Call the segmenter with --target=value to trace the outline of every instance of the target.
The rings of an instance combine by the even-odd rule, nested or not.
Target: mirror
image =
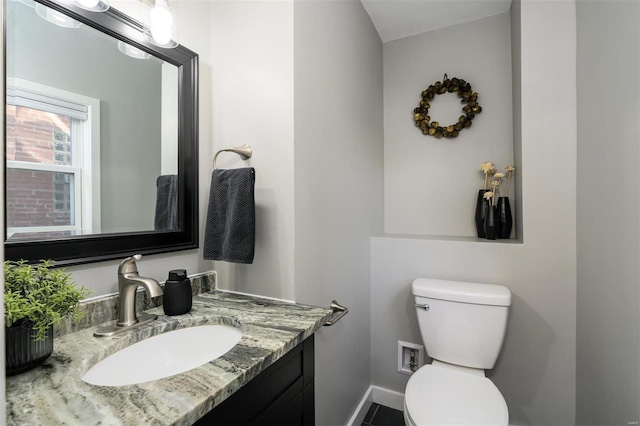
[[[6,151],[5,250],[7,259],[53,259],[59,264],[76,264],[117,258],[137,252],[149,254],[197,247],[197,55],[181,46],[171,50],[157,47],[145,41],[140,23],[113,9],[103,13],[93,13],[68,5],[63,6],[48,0],[9,0],[7,4],[6,39]]]

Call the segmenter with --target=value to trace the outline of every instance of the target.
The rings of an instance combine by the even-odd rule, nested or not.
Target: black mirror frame
[[[141,23],[114,9],[110,9],[101,13],[89,12],[73,5],[63,6],[51,0],[34,0],[44,5],[69,16],[112,37],[125,42],[177,67],[178,71],[178,105],[179,121],[178,130],[179,222],[181,229],[177,231],[147,231],[130,233],[102,234],[67,237],[63,239],[10,242],[5,241],[5,259],[10,260],[24,259],[31,263],[36,263],[43,259],[52,259],[59,266],[97,262],[120,258],[134,254],[153,254],[198,248],[198,62],[198,55],[181,45],[172,49],[159,48],[145,40]],[[4,74],[6,91],[6,64]],[[6,115],[3,123],[6,130]],[[6,162],[4,171],[6,183]],[[4,49],[6,53],[6,36]],[[6,197],[4,209],[6,213]]]

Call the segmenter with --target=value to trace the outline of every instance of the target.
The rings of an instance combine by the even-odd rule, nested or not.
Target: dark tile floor
[[[362,426],[405,426],[403,412],[373,403],[368,411],[362,424]]]

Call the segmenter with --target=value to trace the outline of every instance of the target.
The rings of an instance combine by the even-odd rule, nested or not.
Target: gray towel
[[[158,177],[156,182],[157,190],[156,205],[154,225],[155,230],[174,230],[178,229],[178,175],[163,175]]]
[[[212,174],[204,243],[204,259],[250,264],[253,263],[255,243],[255,204],[254,195],[255,173],[254,167],[225,170],[215,169]]]

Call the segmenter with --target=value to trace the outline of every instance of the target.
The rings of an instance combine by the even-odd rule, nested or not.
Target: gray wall
[[[346,253],[341,246],[359,247],[360,227],[370,226],[372,234],[381,225],[379,198],[380,136],[356,133],[339,117],[340,126],[351,138],[347,144],[331,127],[319,125],[312,135],[305,116],[296,118],[296,162],[286,157],[287,167],[295,167],[296,223],[304,228],[295,239],[297,249],[310,251],[297,255],[295,295],[298,300],[323,305],[333,297],[354,309],[343,321],[317,335],[318,364],[324,374],[333,370],[324,347],[340,350],[338,343],[347,345],[335,364],[344,362],[344,357],[355,357],[364,364],[358,371],[372,370],[372,383],[403,392],[404,382],[394,376],[396,340],[420,341],[408,289],[416,275],[504,283],[515,295],[505,348],[491,376],[508,401],[512,424],[623,424],[639,420],[638,366],[639,240],[638,115],[638,5],[634,2],[578,2],[578,71],[580,144],[576,143],[573,41],[573,1],[515,3],[516,19],[512,19],[513,40],[521,38],[523,57],[514,52],[514,77],[520,69],[521,81],[520,114],[513,113],[522,137],[522,196],[525,244],[498,244],[416,238],[374,237],[371,243],[371,291],[368,286],[360,250]],[[366,127],[380,112],[372,111],[363,118],[355,108],[360,98],[375,106],[381,81],[374,64],[379,53],[355,7],[296,5],[295,20],[300,25],[317,12],[321,24],[329,16],[321,37],[314,37],[315,29],[296,28],[296,41],[315,47],[340,70],[342,61],[350,62],[354,45],[372,48],[357,60],[368,67],[365,75],[336,76],[325,63],[321,68],[327,75],[316,75],[314,61],[296,52],[299,69],[326,81],[319,88],[330,92],[334,79],[349,79],[354,86],[363,77],[374,94],[353,93],[334,103],[335,93],[321,93],[318,103],[335,109],[347,102],[354,123],[362,120]],[[220,90],[214,88],[212,36],[213,4],[182,1],[181,42],[200,54],[200,223],[204,224],[211,160],[216,148],[243,140],[219,122],[214,146],[213,118],[224,116],[223,105],[213,102]],[[371,205],[371,212],[360,212],[358,204],[349,206],[366,221],[354,231],[351,215],[345,220],[329,207],[346,197],[341,187],[322,181],[334,167],[310,174],[300,168],[323,166],[304,153],[339,162],[335,167],[370,179],[372,185],[361,185],[363,203]],[[334,386],[337,374],[318,381],[318,424],[342,424],[368,378],[344,379],[340,384],[353,380],[345,390]],[[164,280],[168,269],[186,267],[191,272],[208,270],[212,263],[202,261],[201,250],[146,256],[139,264],[140,273]],[[115,291],[117,261],[68,268],[77,282],[95,288],[97,295]],[[315,232],[328,223],[351,237],[344,239]],[[283,230],[275,228],[266,238],[277,248]],[[343,33],[348,17],[360,36]],[[609,82],[630,82],[626,86],[601,91]],[[296,114],[313,105],[307,98],[296,106]],[[369,339],[372,335],[371,350],[361,347],[354,356],[354,348]],[[330,36],[335,20],[343,40]],[[319,96],[311,87],[302,87],[300,94]],[[234,157],[224,160],[234,167],[243,163]],[[370,329],[362,330],[362,322],[372,316]],[[576,144],[577,150],[577,229],[576,224]],[[361,145],[363,136],[371,141],[368,149]],[[282,293],[292,295],[294,290],[287,286]],[[273,194],[274,188],[265,188],[263,195]],[[308,144],[302,141],[321,140],[321,144]],[[275,215],[277,208],[269,203],[269,211]],[[315,199],[326,200],[321,208]]]
[[[255,168],[256,235],[254,264],[248,265],[219,262],[213,263],[218,273],[221,288],[293,300],[295,296],[294,273],[294,120],[293,105],[294,78],[293,1],[210,1],[211,57],[215,58],[211,69],[213,92],[210,116],[207,120],[211,122],[214,151],[230,146],[250,144],[255,152],[250,160],[242,161],[238,155],[226,153],[219,157],[217,164],[220,168],[236,168],[250,165]],[[201,186],[209,188],[209,179]],[[210,161],[207,169],[211,172]]]
[[[577,190],[578,223],[577,355],[577,424],[618,425],[636,424],[640,419],[640,312],[638,308],[640,297],[640,177],[638,162],[640,155],[639,142],[640,93],[638,89],[640,76],[640,4],[636,1],[577,1],[578,45],[578,185]]]
[[[370,385],[370,249],[369,236],[382,231],[383,209],[382,44],[367,14],[358,0],[340,2],[324,1],[295,2],[294,10],[295,94],[295,160],[293,166],[295,173],[295,295],[298,302],[327,306],[333,298],[350,308],[349,314],[334,326],[322,328],[316,335],[316,425],[345,425]]]
[[[491,160],[502,173],[507,165],[514,163],[513,151],[510,18],[508,12],[479,20],[389,42],[384,44],[384,105],[385,184],[385,232],[399,234],[477,237],[474,220],[475,198],[485,182],[479,166],[483,162]],[[484,110],[474,118],[472,128],[462,130],[457,138],[449,139],[426,136],[413,123],[413,110],[421,99],[421,92],[437,81],[442,81],[445,72],[449,78],[456,77],[466,79],[479,94],[478,101]],[[432,102],[429,113],[432,119],[446,125],[457,122],[463,107],[455,93],[437,96]],[[509,194],[513,197],[513,184]],[[458,206],[450,209],[443,206]]]
[[[514,152],[523,154],[516,164],[522,181],[522,213],[525,238],[522,243],[490,242],[467,238],[429,238],[418,235],[381,235],[372,239],[371,288],[372,384],[403,393],[408,376],[397,372],[397,340],[422,343],[410,292],[411,281],[417,277],[425,277],[501,284],[510,288],[513,296],[506,339],[497,366],[487,373],[503,394],[509,407],[511,424],[550,425],[571,425],[575,422],[576,308],[576,117],[575,68],[575,5],[573,1],[551,2],[523,2],[517,11],[519,18],[512,21],[517,40],[519,35],[522,55],[515,59],[520,78],[520,120],[516,123],[521,130],[521,147],[514,143]],[[391,168],[406,167],[402,163],[385,161],[385,180]],[[415,196],[420,196],[420,186],[414,183]],[[425,210],[424,214],[428,219],[432,213]],[[385,204],[390,199],[385,191]]]
[[[102,232],[121,232],[153,229],[155,209],[155,182],[160,173],[161,66],[158,61],[133,59],[121,53],[117,47],[117,40],[108,37],[85,25],[75,29],[61,28],[40,18],[33,9],[20,2],[10,2],[8,21],[7,48],[16,54],[7,55],[7,76],[26,79],[100,100],[101,112],[101,217]]]
[[[510,8],[511,46],[512,94],[513,142],[513,153],[516,164],[521,163],[522,159],[522,72],[520,59],[522,55],[521,44],[522,46],[521,33],[521,0],[512,0],[511,9]],[[525,236],[523,228],[522,205],[522,173],[516,170],[514,177],[514,185],[512,203],[514,207],[514,228],[511,233],[516,235],[518,239],[524,241]]]

